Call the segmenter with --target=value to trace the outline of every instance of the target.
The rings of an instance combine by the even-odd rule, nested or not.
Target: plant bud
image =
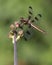
[[[14,24],[11,24],[10,27],[11,30],[14,30],[15,28]]]
[[[14,23],[17,28],[19,27],[19,24],[16,20],[15,23]]]

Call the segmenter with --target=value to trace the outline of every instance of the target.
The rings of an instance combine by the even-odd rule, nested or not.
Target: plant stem
[[[14,34],[14,65],[18,65],[17,58],[17,47],[16,38],[16,34]]]

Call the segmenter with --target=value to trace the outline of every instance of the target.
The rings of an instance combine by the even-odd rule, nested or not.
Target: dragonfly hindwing
[[[36,21],[40,21],[39,20],[42,16],[43,15],[39,14],[34,18]]]

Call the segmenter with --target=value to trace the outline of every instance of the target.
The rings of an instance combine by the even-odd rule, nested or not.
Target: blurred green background
[[[10,29],[9,28],[10,24],[14,22],[15,20],[19,20],[19,19],[21,16],[26,17],[28,16],[28,7],[31,5],[32,6],[34,10],[34,14],[35,16],[39,13],[43,14],[42,15],[42,18],[41,19],[37,24],[48,33],[45,35],[41,34],[37,31],[34,31],[34,36],[28,41],[27,42],[22,39],[18,42],[17,48],[18,52],[18,60],[22,60],[21,59],[28,63],[30,64],[28,65],[34,65],[32,64],[37,65],[52,65],[52,0],[0,0],[0,65],[13,65],[13,45],[11,41],[8,37],[8,33]]]

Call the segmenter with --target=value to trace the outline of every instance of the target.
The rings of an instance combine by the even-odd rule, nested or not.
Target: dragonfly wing
[[[38,20],[43,16],[40,14],[36,14],[38,15],[34,17],[35,22],[36,21],[40,21]]]
[[[28,16],[28,20],[34,19],[33,18],[33,9],[30,5],[29,7],[28,14],[29,12]]]
[[[24,32],[24,38],[26,41],[30,39],[31,38],[33,34],[33,29],[31,28],[33,27],[29,28]]]

